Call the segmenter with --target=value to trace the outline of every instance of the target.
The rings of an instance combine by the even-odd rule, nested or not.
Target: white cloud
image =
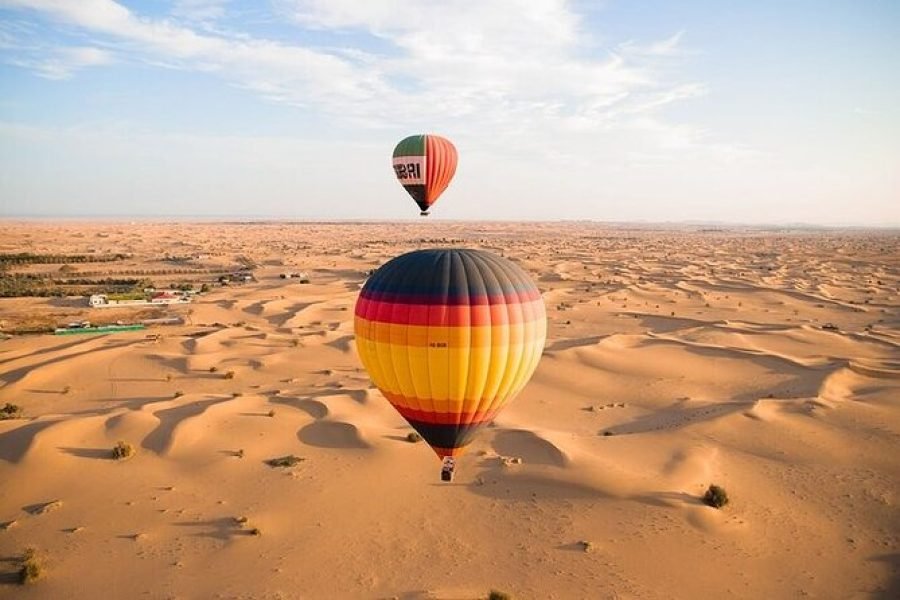
[[[31,9],[80,29],[146,62],[213,73],[271,100],[313,108],[355,122],[377,127],[390,126],[400,118],[410,127],[452,126],[460,133],[494,130],[522,131],[562,127],[580,131],[609,127],[621,121],[623,115],[658,111],[663,105],[697,95],[702,86],[664,81],[654,62],[675,53],[681,42],[681,33],[645,47],[619,47],[616,53],[600,51],[581,26],[579,17],[564,0],[512,0],[478,3],[461,0],[418,2],[391,0],[281,0],[278,8],[302,27],[346,31],[387,41],[389,50],[374,52],[363,43],[351,48],[317,48],[189,26],[193,17],[219,18],[226,3],[220,0],[185,0],[177,4],[170,19],[141,17],[113,0],[0,0],[2,4]],[[47,76],[53,73],[52,65],[38,71]]]
[[[230,4],[230,0],[175,0],[172,12],[173,16],[190,20],[202,22],[213,21],[222,18],[226,13],[226,7]]]
[[[109,64],[113,62],[113,58],[110,53],[100,48],[79,46],[80,47],[60,47],[40,51],[40,57],[14,57],[9,59],[9,63],[33,70],[40,77],[56,80],[68,79],[77,71],[89,67]]]
[[[670,57],[679,56],[685,53],[681,40],[685,34],[684,30],[677,32],[668,38],[652,42],[648,44],[640,44],[632,40],[619,44],[618,51],[624,54],[634,56],[657,57]]]

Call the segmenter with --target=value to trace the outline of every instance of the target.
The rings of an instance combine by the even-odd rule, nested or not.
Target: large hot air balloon
[[[535,369],[542,354],[546,331],[546,314],[540,292],[527,274],[514,263],[485,251],[466,249],[431,249],[414,251],[392,259],[373,274],[361,290],[355,308],[355,332],[359,355],[373,382],[396,409],[452,469],[453,457],[460,455],[479,429],[490,422],[502,407],[524,387]]]
[[[393,167],[397,178],[419,207],[423,216],[428,215],[428,210],[448,186],[455,173],[457,162],[457,152],[451,141],[436,135],[428,134],[410,136],[399,142],[393,151]]]

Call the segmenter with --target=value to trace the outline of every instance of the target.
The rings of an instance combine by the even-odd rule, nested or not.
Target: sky
[[[433,209],[433,219],[570,220],[900,226],[900,3],[895,0],[703,0],[675,2],[668,0],[261,0],[0,0],[0,217],[144,217],[392,220],[418,218],[418,209],[394,178],[390,155],[398,140],[415,133],[437,133],[453,141],[460,156],[455,178]]]

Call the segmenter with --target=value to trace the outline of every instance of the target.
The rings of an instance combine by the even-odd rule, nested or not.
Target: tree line
[[[87,263],[110,262],[124,260],[129,256],[120,253],[103,255],[83,254],[38,254],[23,252],[21,253],[0,253],[0,265],[45,264],[72,263]]]

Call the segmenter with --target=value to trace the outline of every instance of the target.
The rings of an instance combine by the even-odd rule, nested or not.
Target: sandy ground
[[[221,262],[249,256],[259,264],[256,284],[215,289],[190,306],[168,310],[186,317],[186,325],[155,328],[156,342],[141,331],[104,336],[16,336],[0,342],[0,401],[22,405],[27,418],[0,422],[0,598],[484,598],[492,588],[519,598],[899,598],[900,586],[900,235],[888,233],[627,228],[571,224],[479,224],[425,220],[400,224],[0,223],[0,252],[129,252],[149,262],[166,253],[203,253]],[[531,383],[463,457],[455,483],[440,483],[438,460],[426,446],[405,441],[409,428],[370,383],[355,354],[352,308],[366,272],[405,250],[444,245],[480,247],[506,255],[532,274],[543,292],[550,322],[546,351]],[[0,320],[7,323],[41,314],[67,319],[96,315],[76,300],[2,299]],[[43,579],[27,587],[15,584],[18,555],[34,546],[45,568]],[[726,487],[732,502],[719,511],[698,500],[711,482]],[[132,442],[138,453],[125,462],[109,459],[117,440]],[[291,468],[272,468],[263,461],[290,453],[306,459]],[[286,270],[308,271],[310,285],[277,277]]]

